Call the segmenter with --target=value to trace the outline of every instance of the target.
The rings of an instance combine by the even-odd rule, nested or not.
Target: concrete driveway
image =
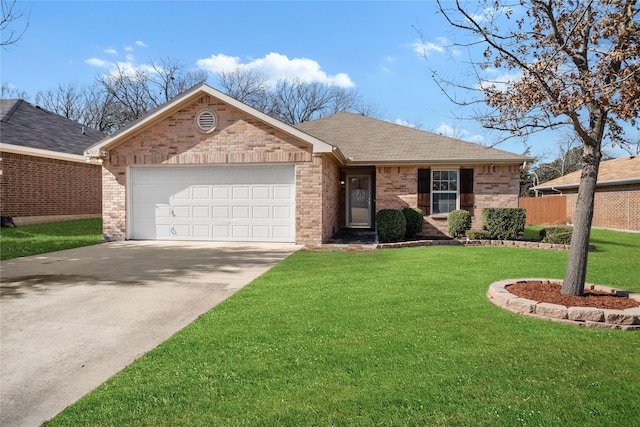
[[[301,247],[290,244],[221,243],[128,241],[105,243],[93,246],[0,262],[1,291],[0,296],[0,426],[37,426],[55,415],[257,277]]]

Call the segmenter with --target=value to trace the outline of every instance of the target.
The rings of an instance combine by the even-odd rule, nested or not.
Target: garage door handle
[[[170,213],[171,215],[171,216],[175,217],[176,216],[174,211],[172,208]]]

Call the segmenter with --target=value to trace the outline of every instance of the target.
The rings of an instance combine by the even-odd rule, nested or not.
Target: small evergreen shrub
[[[448,218],[447,218],[449,234],[453,237],[460,237],[464,236],[467,231],[471,228],[472,222],[471,216],[469,212],[465,210],[454,210],[448,214]]]
[[[404,237],[406,229],[406,220],[404,215],[400,210],[394,209],[381,209],[376,215],[376,220],[378,237],[380,242],[395,242],[400,240]]]
[[[489,240],[491,237],[490,233],[486,230],[467,230],[466,232],[466,236],[468,239],[475,240]]]
[[[406,221],[406,226],[405,237],[413,237],[418,233],[422,231],[423,226],[424,222],[424,218],[421,209],[415,208],[406,207],[402,211]]]
[[[526,223],[526,210],[523,208],[485,208],[482,210],[483,222],[483,228],[489,232],[492,239],[507,240],[518,240],[523,236]]]
[[[540,231],[540,235],[543,243],[561,244],[568,245],[571,243],[572,231],[572,227],[564,226],[558,226],[556,227],[546,227]]]

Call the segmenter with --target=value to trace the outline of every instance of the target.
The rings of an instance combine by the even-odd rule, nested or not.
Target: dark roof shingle
[[[104,133],[85,126],[20,99],[0,100],[0,142],[7,144],[71,154],[82,155],[84,149],[106,136]]]
[[[352,113],[342,112],[327,117],[299,124],[294,127],[314,137],[339,148],[345,156],[353,162],[377,164],[384,163],[409,163],[413,162],[426,163],[437,163],[454,162],[459,163],[482,162],[512,162],[519,163],[532,160],[528,157],[416,129]]]

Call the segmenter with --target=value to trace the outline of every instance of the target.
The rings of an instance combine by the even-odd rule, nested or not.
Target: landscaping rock
[[[536,314],[542,315],[542,316],[560,319],[568,319],[568,310],[566,306],[556,304],[546,303],[538,303],[536,307]]]
[[[583,321],[604,322],[604,310],[587,307],[569,307],[568,310],[568,319],[572,320]]]

